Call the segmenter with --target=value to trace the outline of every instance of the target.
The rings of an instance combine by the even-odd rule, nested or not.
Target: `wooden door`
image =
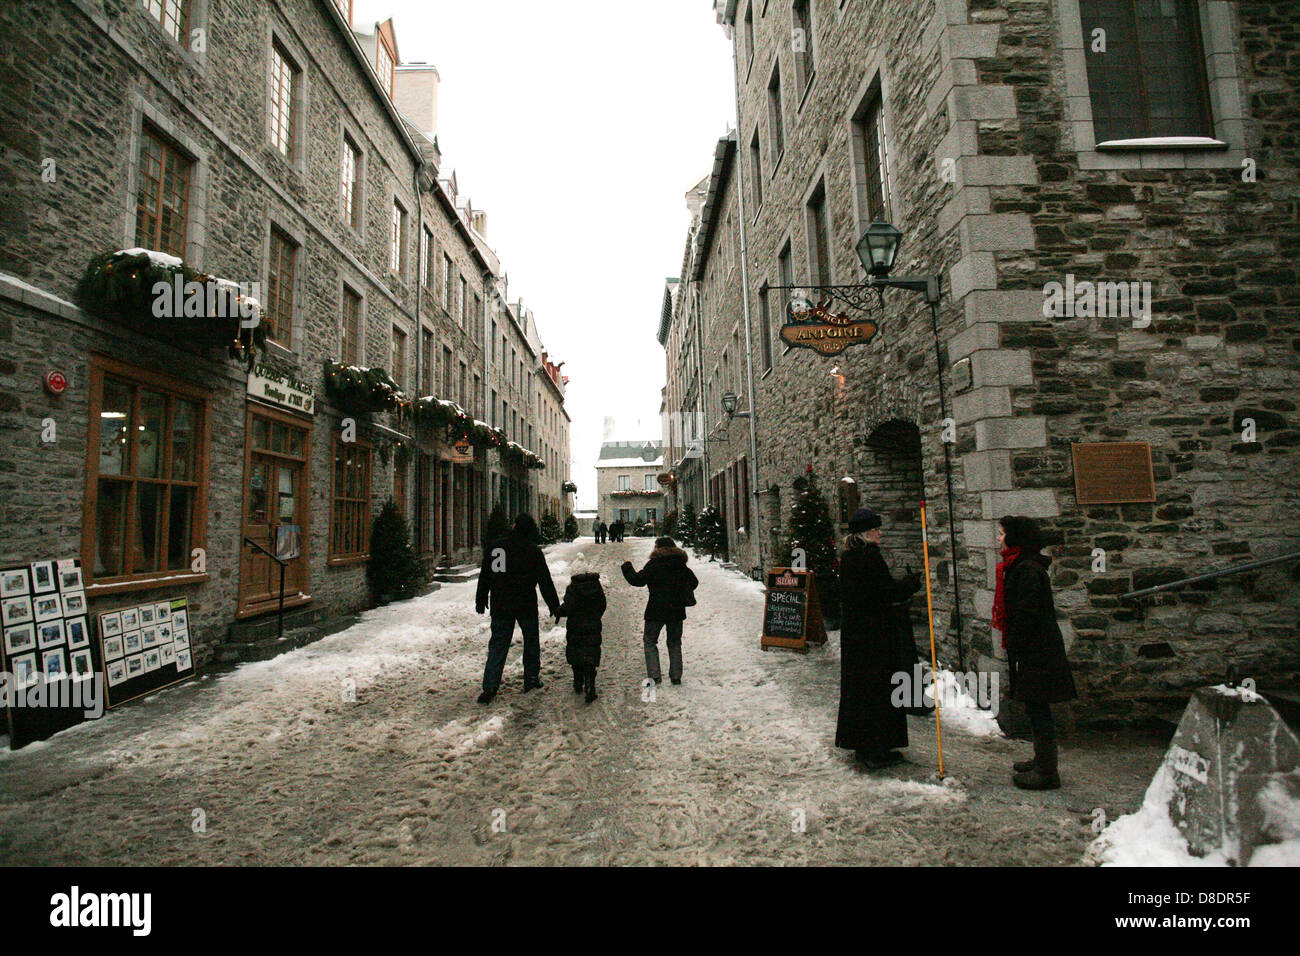
[[[309,598],[309,471],[310,427],[302,420],[273,411],[249,408],[246,441],[246,464],[243,501],[242,535],[274,553],[277,531],[283,524],[300,526],[300,556],[289,561],[284,571],[285,606],[302,603]],[[238,613],[242,618],[278,608],[280,596],[280,571],[278,563],[251,545],[242,541]]]

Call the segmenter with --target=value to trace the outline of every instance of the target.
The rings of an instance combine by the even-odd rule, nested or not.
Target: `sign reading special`
[[[787,568],[775,568],[767,573],[763,628],[761,647],[765,650],[771,647],[778,647],[806,653],[808,643],[826,643],[827,636],[811,571]]]
[[[782,326],[780,337],[788,346],[810,348],[825,356],[837,355],[851,346],[869,343],[879,330],[875,322],[865,319],[854,319],[845,313],[834,314],[824,305],[817,305],[802,311],[796,311],[792,308],[787,311],[788,322]]]

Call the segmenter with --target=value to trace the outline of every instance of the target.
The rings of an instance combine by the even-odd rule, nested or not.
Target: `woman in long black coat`
[[[921,585],[915,573],[900,580],[894,579],[879,549],[881,517],[865,509],[857,510],[849,523],[848,547],[840,556],[840,585],[842,608],[841,645],[841,687],[836,739],[836,746],[856,751],[857,759],[873,770],[903,759],[895,750],[908,746],[906,715],[903,709],[894,707],[890,699],[893,691],[892,677],[898,667],[898,630],[895,605],[912,595]]]
[[[1015,763],[1013,782],[1019,788],[1031,790],[1059,789],[1060,785],[1056,733],[1050,705],[1076,699],[1077,693],[1057,620],[1048,572],[1051,558],[1040,553],[1041,539],[1036,523],[1028,517],[1006,516],[999,520],[998,539],[1003,560],[998,566],[992,624],[1001,631],[1010,671],[1010,697],[1024,703],[1033,733],[1034,759]]]

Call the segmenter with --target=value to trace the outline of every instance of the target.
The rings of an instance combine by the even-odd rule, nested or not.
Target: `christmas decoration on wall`
[[[266,331],[261,319],[261,304],[237,283],[190,268],[180,258],[152,250],[135,248],[105,253],[92,258],[76,287],[75,296],[78,305],[90,314],[149,333],[170,332],[176,340],[205,347],[226,347],[232,357],[245,361],[251,367],[257,350],[266,351]]]
[[[387,372],[382,368],[347,365],[325,360],[325,387],[327,395],[344,412],[356,415],[368,415],[378,412],[394,411],[411,402]]]

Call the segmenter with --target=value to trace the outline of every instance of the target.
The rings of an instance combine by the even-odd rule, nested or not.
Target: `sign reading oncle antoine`
[[[850,346],[868,343],[879,330],[874,322],[864,319],[854,319],[846,314],[835,314],[822,304],[805,311],[789,311],[789,322],[782,326],[780,337],[788,346],[810,348],[825,356],[837,355]]]
[[[248,395],[266,402],[308,415],[314,414],[314,398],[315,388],[311,383],[295,379],[290,375],[264,363],[258,362],[248,376]]]

